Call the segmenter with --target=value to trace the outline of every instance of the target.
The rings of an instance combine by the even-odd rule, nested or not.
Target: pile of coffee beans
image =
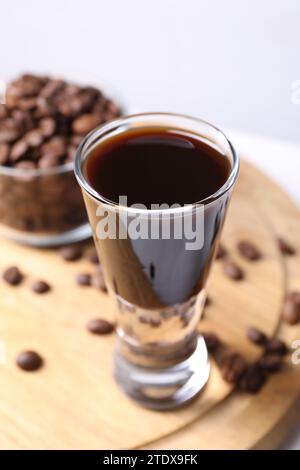
[[[86,214],[80,191],[76,183],[72,170],[63,172],[44,172],[38,176],[32,170],[51,170],[73,161],[76,149],[83,136],[97,126],[120,115],[122,110],[98,89],[90,86],[79,86],[61,79],[54,79],[49,77],[26,74],[7,84],[6,105],[0,105],[0,165],[21,171],[8,175],[0,172],[0,222],[20,231],[26,231],[38,233],[58,233],[74,229],[87,221]]]
[[[206,343],[208,351],[212,354],[216,355],[216,359],[219,365],[221,374],[224,380],[229,383],[237,386],[242,390],[248,393],[257,393],[263,386],[266,382],[270,374],[276,373],[282,368],[284,356],[288,353],[288,349],[285,343],[281,340],[277,338],[268,338],[266,334],[255,327],[250,327],[247,332],[247,336],[250,341],[263,348],[263,353],[262,357],[253,363],[249,364],[244,356],[240,353],[229,351],[226,346],[215,333],[209,332],[202,333],[204,339]]]

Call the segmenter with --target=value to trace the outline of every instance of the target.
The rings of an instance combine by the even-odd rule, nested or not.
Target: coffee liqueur
[[[222,132],[203,121],[183,116],[160,113],[150,113],[121,118],[99,128],[86,137],[79,148],[76,159],[76,175],[82,188],[98,254],[109,291],[116,303],[117,342],[114,361],[114,374],[117,381],[126,393],[145,406],[158,409],[172,408],[190,400],[202,390],[208,379],[210,367],[204,339],[198,333],[198,324],[206,298],[205,285],[217,247],[234,181],[238,172],[238,159],[231,145]]]

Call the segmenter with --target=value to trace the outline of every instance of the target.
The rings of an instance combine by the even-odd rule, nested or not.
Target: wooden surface
[[[170,448],[183,449],[275,447],[293,420],[299,395],[299,370],[290,366],[279,375],[273,377],[261,393],[254,397],[238,393],[222,380],[215,364],[208,385],[200,398],[184,409],[161,413],[143,409],[125,397],[116,386],[111,375],[111,361],[114,337],[94,337],[86,331],[85,324],[88,319],[99,316],[114,319],[113,306],[107,295],[88,287],[78,287],[75,282],[76,274],[84,271],[93,273],[94,267],[86,260],[70,263],[63,262],[55,251],[39,250],[22,247],[1,239],[0,250],[0,270],[17,263],[27,276],[20,287],[11,287],[1,282],[0,339],[6,346],[6,362],[0,366],[0,449],[63,449]],[[277,332],[290,343],[295,338],[300,338],[300,326],[288,327],[280,323],[282,300],[287,288],[300,288],[300,274],[299,257],[283,258],[278,251],[275,239],[276,234],[285,236],[300,250],[299,238],[300,220],[298,211],[284,193],[263,175],[248,164],[243,163],[240,179],[233,198],[224,233],[223,240],[231,255],[246,271],[246,279],[237,284],[223,276],[221,261],[215,263],[208,288],[213,301],[199,327],[215,331],[233,348],[244,353],[252,361],[262,352],[245,339],[245,331],[250,324],[259,327],[271,335]],[[38,350],[45,359],[45,367],[36,373],[26,373],[19,370],[14,363],[16,354],[23,349]],[[244,261],[237,255],[236,242],[242,238],[253,240],[264,253],[263,259],[255,263]],[[35,279],[45,279],[53,285],[53,290],[42,297],[31,292],[30,284]]]

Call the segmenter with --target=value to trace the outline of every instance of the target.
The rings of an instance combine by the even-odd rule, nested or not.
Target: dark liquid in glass
[[[229,159],[220,153],[217,149],[193,135],[170,129],[153,129],[137,128],[104,140],[91,151],[84,163],[83,171],[90,186],[103,198],[118,203],[120,196],[127,196],[127,206],[138,203],[143,204],[150,210],[152,204],[191,204],[201,201],[217,192],[225,184],[231,170]],[[101,260],[110,286],[121,299],[130,304],[145,309],[160,309],[164,307],[187,302],[190,298],[199,293],[204,285],[226,211],[228,196],[211,201],[204,208],[204,243],[200,250],[186,250],[186,239],[143,239],[111,240],[96,240]],[[92,223],[97,225],[96,204],[93,199],[86,197],[86,203]]]

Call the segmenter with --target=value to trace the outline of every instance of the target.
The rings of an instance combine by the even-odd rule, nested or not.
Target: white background
[[[25,0],[1,0],[0,5],[0,79],[6,79],[25,71],[56,74],[88,82],[103,83],[119,92],[130,110],[139,111],[157,110],[183,112],[207,119],[227,130],[238,147],[282,184],[300,203],[300,105],[293,104],[291,98],[292,83],[300,78],[300,0],[81,0],[53,0],[49,1]],[[300,429],[298,439],[294,438],[288,445],[300,449]]]

